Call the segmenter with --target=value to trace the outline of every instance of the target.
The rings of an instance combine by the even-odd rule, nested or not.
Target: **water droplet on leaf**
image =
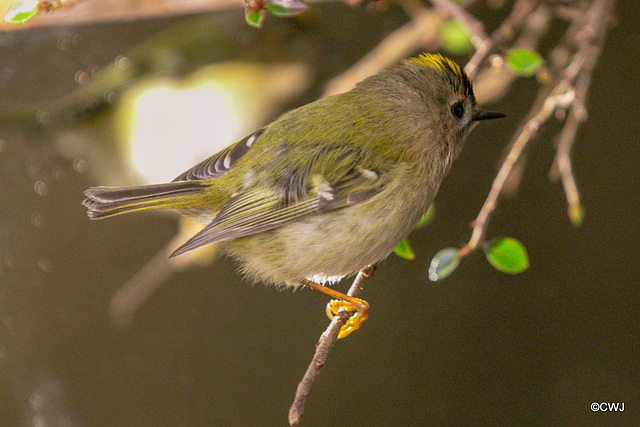
[[[432,259],[429,269],[429,279],[433,281],[441,280],[449,276],[458,267],[460,260],[460,252],[459,248],[449,247],[439,251]]]

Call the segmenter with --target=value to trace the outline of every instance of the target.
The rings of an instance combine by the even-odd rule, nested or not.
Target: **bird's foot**
[[[341,328],[339,333],[338,338],[343,338],[347,336],[352,332],[360,328],[360,327],[368,317],[369,303],[361,299],[350,297],[350,301],[334,299],[329,302],[326,307],[327,316],[331,319],[338,314],[340,310],[344,310],[350,313],[350,317]]]

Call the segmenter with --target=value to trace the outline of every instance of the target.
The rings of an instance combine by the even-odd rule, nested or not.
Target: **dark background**
[[[338,342],[308,400],[304,425],[634,425],[640,417],[638,267],[638,131],[638,12],[636,2],[618,2],[616,26],[609,32],[588,102],[589,120],[581,127],[572,158],[586,213],[582,228],[574,229],[568,220],[563,189],[546,178],[554,154],[552,140],[558,125],[543,130],[533,145],[519,194],[501,203],[489,229],[489,236],[512,235],[527,245],[532,267],[518,277],[497,273],[479,253],[465,260],[451,277],[435,284],[426,278],[430,259],[440,248],[462,244],[469,236],[469,225],[486,197],[501,153],[534,95],[535,81],[522,79],[496,109],[510,113],[507,119],[478,126],[437,197],[437,216],[431,225],[410,236],[418,258],[411,263],[392,255],[367,283],[364,296],[372,305],[370,318],[360,331]],[[305,289],[293,292],[245,284],[230,260],[218,260],[207,268],[194,268],[171,277],[140,311],[126,331],[111,325],[106,310],[114,292],[177,233],[177,220],[167,215],[143,214],[90,223],[81,204],[84,188],[101,184],[105,166],[93,157],[64,153],[57,142],[72,135],[89,144],[108,144],[110,108],[98,102],[71,119],[63,107],[46,127],[11,116],[17,105],[56,100],[75,88],[74,74],[92,63],[102,68],[140,41],[184,18],[0,33],[0,87],[4,118],[0,122],[0,424],[70,426],[283,425],[297,384],[311,358],[317,338],[326,327],[325,296]],[[222,32],[209,38],[216,45],[194,59],[184,52],[184,69],[241,55],[267,62],[280,56],[302,59],[315,70],[312,84],[294,106],[316,98],[324,80],[341,72],[407,18],[394,10],[374,15],[336,4],[315,6],[312,15],[297,22],[269,18],[262,33],[245,26],[241,11],[209,15],[209,27]],[[592,413],[591,402],[625,402],[625,412]],[[63,51],[56,42],[81,34],[79,45]]]

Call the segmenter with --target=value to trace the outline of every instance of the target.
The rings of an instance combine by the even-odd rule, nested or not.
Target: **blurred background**
[[[81,203],[86,187],[168,181],[193,164],[294,107],[319,98],[328,80],[341,74],[410,18],[394,5],[374,10],[327,2],[312,4],[310,11],[290,20],[268,16],[261,30],[248,27],[239,3],[166,10],[140,1],[140,10],[75,19],[53,14],[24,29],[0,27],[0,426],[63,426],[286,425],[288,408],[322,331],[326,328],[326,296],[306,289],[285,292],[245,283],[231,260],[216,259],[206,250],[183,260],[166,261],[168,250],[194,230],[172,213],[148,213],[90,222]],[[501,202],[487,236],[511,235],[526,244],[531,262],[530,270],[513,277],[498,272],[478,253],[463,261],[457,271],[441,283],[428,281],[429,261],[439,249],[464,243],[493,180],[502,151],[525,115],[538,87],[533,79],[518,79],[504,99],[491,108],[509,113],[509,118],[477,127],[436,199],[436,216],[430,225],[409,237],[417,258],[411,262],[392,255],[366,284],[364,297],[372,305],[369,321],[356,333],[337,343],[307,402],[304,425],[635,425],[640,416],[640,375],[638,370],[640,257],[638,252],[639,114],[637,3],[618,2],[615,26],[608,33],[602,58],[596,69],[588,105],[589,119],[580,129],[573,156],[575,170],[586,214],[582,227],[575,230],[567,218],[563,187],[547,180],[558,124],[542,130],[532,147],[519,194]],[[472,11],[491,29],[507,12],[479,6]],[[625,402],[625,412],[591,412],[591,402]],[[542,44],[555,42],[553,30]]]

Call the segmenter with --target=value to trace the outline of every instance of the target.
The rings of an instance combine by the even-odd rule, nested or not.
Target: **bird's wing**
[[[173,182],[180,181],[205,180],[217,178],[229,172],[238,160],[247,153],[254,143],[264,131],[265,127],[249,135],[237,142],[224,149],[184,172],[173,180]]]
[[[324,164],[334,165],[339,162],[344,173],[327,180],[324,173],[314,173],[314,167],[300,168],[291,173],[274,189],[257,186],[244,192],[234,195],[207,226],[174,252],[173,256],[216,242],[233,239],[273,229],[307,216],[315,215],[364,202],[383,190],[388,180],[389,171],[377,164],[376,168],[363,166],[363,157],[356,151],[333,149],[329,161],[323,156]]]

